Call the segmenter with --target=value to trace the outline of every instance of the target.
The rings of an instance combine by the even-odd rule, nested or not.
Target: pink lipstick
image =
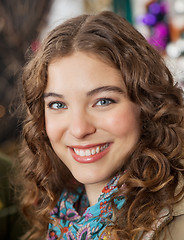
[[[74,146],[70,147],[70,150],[72,155],[74,159],[75,160],[80,163],[92,163],[99,160],[100,159],[108,153],[112,144],[113,143],[106,143],[102,144],[95,145],[79,146]]]

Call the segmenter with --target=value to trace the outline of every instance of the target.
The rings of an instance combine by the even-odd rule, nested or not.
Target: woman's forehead
[[[53,88],[53,85],[57,86],[58,85],[62,86],[62,90],[63,89],[68,86],[75,86],[77,90],[80,88],[78,87],[92,89],[97,86],[108,85],[116,85],[121,88],[125,86],[120,70],[113,67],[102,61],[94,55],[82,53],[81,52],[77,52],[68,56],[55,59],[49,64],[48,69],[48,79],[47,88]]]

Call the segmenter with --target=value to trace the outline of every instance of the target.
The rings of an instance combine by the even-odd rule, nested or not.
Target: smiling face
[[[97,183],[106,184],[112,176],[114,174],[123,167],[128,157],[132,152],[139,138],[140,132],[139,108],[129,100],[126,93],[126,89],[121,76],[120,71],[110,66],[99,60],[95,55],[77,52],[69,56],[57,59],[49,64],[48,71],[48,82],[46,87],[44,96],[45,102],[45,119],[46,131],[53,149],[61,160],[68,168],[76,179],[83,184],[93,184]]]

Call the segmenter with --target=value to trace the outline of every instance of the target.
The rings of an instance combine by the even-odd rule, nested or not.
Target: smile
[[[106,149],[109,145],[109,143],[105,143],[107,144],[101,146],[97,146],[96,148],[87,149],[87,150],[75,148],[73,149],[76,154],[80,156],[89,156],[94,155],[100,152],[101,152]]]
[[[81,148],[77,146],[77,147],[70,148],[70,150],[75,161],[82,163],[91,163],[96,161],[102,158],[110,149],[111,144],[110,143],[107,143],[92,147],[81,147]]]

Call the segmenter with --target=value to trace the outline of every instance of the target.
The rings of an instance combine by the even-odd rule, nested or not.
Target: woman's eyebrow
[[[117,92],[123,94],[126,92],[124,91],[120,87],[114,86],[101,86],[103,87],[99,87],[89,91],[88,93],[87,91],[87,96],[91,96],[101,92]],[[65,97],[61,94],[56,93],[52,92],[47,92],[49,93],[44,93],[43,97],[45,98],[50,97],[54,97],[63,98]]]
[[[65,97],[61,94],[50,92],[46,93],[44,93],[43,97],[45,98],[50,97],[54,97],[63,98]]]
[[[125,92],[122,88],[115,86],[101,86],[103,87],[96,88],[88,92],[87,91],[87,96],[91,96],[101,92],[117,92],[121,94],[124,94]]]

